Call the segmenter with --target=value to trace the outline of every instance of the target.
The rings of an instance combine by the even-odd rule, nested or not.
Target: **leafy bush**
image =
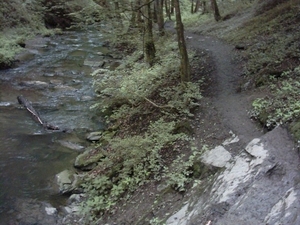
[[[151,67],[143,62],[143,52],[137,49],[134,53],[126,57],[121,65],[114,71],[100,69],[95,71],[92,75],[94,79],[94,87],[100,98],[99,102],[91,108],[107,113],[107,120],[111,127],[119,127],[114,137],[103,137],[106,142],[105,146],[99,145],[108,151],[107,157],[102,159],[87,179],[84,187],[89,197],[83,205],[84,213],[93,220],[108,210],[112,213],[117,202],[129,198],[131,193],[141,186],[153,181],[158,182],[163,180],[170,187],[179,191],[184,191],[186,186],[190,182],[191,168],[193,156],[189,157],[191,153],[190,142],[187,135],[177,128],[188,116],[192,116],[192,111],[197,105],[197,101],[202,97],[200,91],[200,83],[181,83],[178,69],[180,64],[177,43],[170,41],[170,38],[162,37],[158,43],[156,63]],[[142,47],[137,44],[137,48]]]
[[[276,126],[284,123],[293,121],[295,119],[300,117],[300,101],[299,97],[300,89],[300,67],[296,67],[293,71],[287,71],[282,74],[280,79],[276,80],[275,84],[270,85],[272,92],[272,96],[268,97],[256,99],[253,103],[253,110],[251,115],[255,118],[260,120],[266,127],[271,129]]]
[[[127,57],[126,62],[115,70],[111,71],[96,70],[92,75],[94,78],[94,87],[102,101],[96,104],[91,108],[100,108],[102,112],[114,111],[110,118],[115,119],[123,118],[135,114],[140,110],[138,106],[142,103],[149,102],[158,107],[160,106],[153,101],[159,100],[161,103],[161,109],[173,109],[182,114],[191,115],[190,110],[196,106],[195,102],[201,98],[199,83],[188,83],[184,85],[180,84],[179,79],[178,68],[179,62],[178,53],[173,50],[177,48],[175,42],[168,42],[166,39],[161,42],[161,45],[157,53],[160,57],[154,66],[149,68],[147,64],[139,60],[143,52],[137,51]],[[156,98],[152,101],[149,99]]]
[[[126,198],[125,193],[129,194],[134,191],[137,187],[143,185],[153,179],[158,181],[163,177],[172,177],[168,172],[167,168],[161,153],[162,149],[168,146],[172,149],[172,145],[179,140],[187,140],[187,136],[181,133],[173,133],[176,123],[174,122],[167,122],[160,118],[159,120],[151,123],[147,132],[143,135],[139,135],[109,139],[108,149],[110,149],[109,153],[106,159],[102,160],[97,167],[91,172],[83,186],[88,194],[88,199],[83,204],[83,212],[93,219],[100,213],[110,209],[122,198]],[[181,183],[177,185],[180,189],[184,188],[185,183]],[[184,176],[189,174],[182,171],[180,171]],[[173,185],[176,181],[172,180]],[[175,174],[174,170],[172,173]]]

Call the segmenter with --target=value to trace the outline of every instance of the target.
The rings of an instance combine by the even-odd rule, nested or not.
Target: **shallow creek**
[[[25,52],[19,56],[20,61],[15,68],[0,71],[0,208],[0,224],[8,224],[16,215],[16,202],[31,199],[51,203],[54,207],[63,203],[64,198],[54,191],[52,185],[56,174],[63,170],[71,167],[80,148],[89,145],[84,139],[87,132],[102,129],[102,122],[90,111],[90,107],[95,101],[95,95],[92,88],[92,78],[89,74],[109,59],[105,55],[109,50],[102,46],[103,40],[98,30],[76,32],[70,31],[60,36],[56,36],[48,38],[37,38],[27,43]],[[42,119],[67,131],[63,132],[46,131],[32,119],[30,114],[17,102],[17,95],[22,95],[32,102],[34,108],[39,112]],[[66,145],[71,143],[73,147]]]

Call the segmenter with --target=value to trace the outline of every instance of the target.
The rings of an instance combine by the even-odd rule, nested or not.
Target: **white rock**
[[[231,154],[222,146],[218,146],[213,149],[204,153],[201,158],[202,158],[202,162],[208,165],[210,165],[221,168],[225,166],[230,160],[231,158]]]
[[[45,207],[45,210],[48,215],[55,215],[57,213],[57,209],[53,207]]]
[[[176,213],[169,218],[166,222],[167,225],[185,225],[187,224],[187,220],[186,215],[188,212],[188,204],[185,205]]]

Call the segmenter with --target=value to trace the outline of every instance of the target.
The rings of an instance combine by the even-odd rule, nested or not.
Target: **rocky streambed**
[[[19,56],[15,68],[0,71],[0,159],[0,224],[61,224],[64,216],[75,209],[66,208],[62,209],[61,206],[70,204],[81,196],[74,196],[67,202],[68,198],[61,193],[71,193],[69,184],[73,182],[72,177],[77,172],[73,168],[75,157],[86,149],[91,144],[86,139],[86,135],[93,131],[98,131],[104,128],[100,117],[89,109],[97,100],[93,90],[91,72],[100,68],[111,69],[118,64],[118,56],[114,55],[110,49],[104,46],[104,41],[99,30],[93,28],[85,31],[66,31],[63,35],[50,37],[38,37],[27,42],[23,52]],[[59,127],[59,131],[52,131],[46,130],[32,119],[30,115],[16,100],[19,95],[26,97],[44,120]],[[61,183],[57,187],[56,179]]]

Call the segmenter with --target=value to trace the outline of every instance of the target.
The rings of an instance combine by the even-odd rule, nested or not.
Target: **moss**
[[[83,170],[90,170],[94,168],[100,160],[101,159],[105,157],[105,153],[101,149],[97,149],[91,148],[93,149],[89,149],[82,153],[83,154],[78,155],[75,161],[74,166]]]
[[[300,140],[300,119],[299,119],[295,121],[290,125],[290,130],[295,140],[298,141]]]
[[[193,177],[197,179],[204,179],[215,173],[219,170],[219,168],[207,165],[200,161],[202,160],[200,159],[198,160],[197,160],[193,163],[192,168],[193,173]]]
[[[255,87],[259,87],[263,86],[267,83],[268,79],[266,75],[261,75],[260,77],[259,75],[257,79],[255,79]]]
[[[189,121],[182,120],[184,121],[179,121],[175,126],[174,133],[184,133],[189,135],[193,134],[193,127],[192,129],[191,125]]]

